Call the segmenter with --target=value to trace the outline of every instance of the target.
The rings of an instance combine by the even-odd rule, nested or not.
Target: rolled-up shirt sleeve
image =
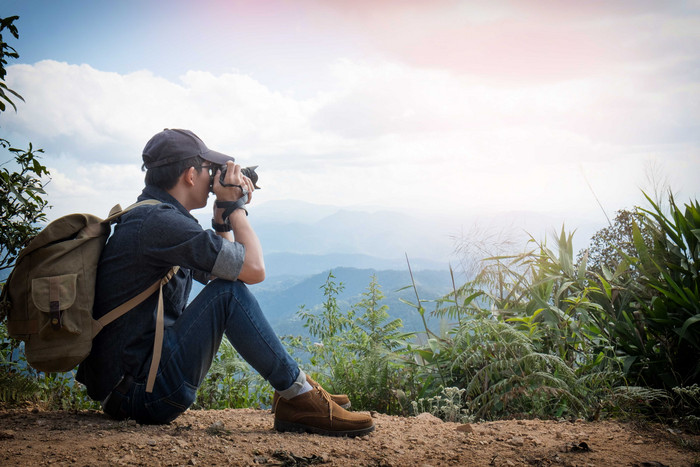
[[[245,248],[243,244],[236,242],[223,241],[222,246],[217,256],[211,272],[213,276],[228,280],[236,280],[240,274],[245,256]]]
[[[192,216],[184,214],[173,206],[163,203],[152,208],[144,220],[139,231],[139,239],[138,254],[163,267],[179,266],[191,270],[195,280],[205,284],[211,276],[229,280],[236,280],[241,271],[245,255],[245,248],[241,243],[231,242],[222,238],[210,230],[204,230]]]

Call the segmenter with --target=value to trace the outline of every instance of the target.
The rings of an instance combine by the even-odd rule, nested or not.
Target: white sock
[[[304,385],[303,386],[298,394],[299,395],[303,394],[312,390],[313,388],[309,383],[308,381],[304,381]]]
[[[285,399],[289,400],[301,394],[311,391],[313,388],[306,379],[306,374],[301,370],[295,382],[288,388],[282,391],[278,391],[279,395]]]

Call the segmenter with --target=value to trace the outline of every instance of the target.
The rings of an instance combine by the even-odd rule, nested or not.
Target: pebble
[[[222,421],[218,420],[214,422],[209,426],[210,431],[211,430],[221,430],[224,428],[224,424]]]
[[[524,439],[521,437],[514,437],[507,441],[507,442],[512,445],[515,446],[523,446],[524,444]]]
[[[456,429],[456,431],[461,432],[469,433],[473,433],[474,431],[473,427],[469,424],[461,424],[463,425],[459,425]]]
[[[416,416],[415,418],[419,420],[427,421],[434,424],[443,423],[443,421],[437,417],[429,413],[425,412]]]

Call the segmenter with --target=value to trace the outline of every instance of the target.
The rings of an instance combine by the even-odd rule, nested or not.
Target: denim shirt
[[[146,186],[138,200],[155,199],[163,203],[138,207],[119,218],[101,256],[97,272],[95,302],[92,316],[97,319],[144,290],[166,275],[172,266],[181,266],[178,272],[163,288],[165,327],[172,325],[185,309],[193,279],[205,284],[212,275],[234,281],[240,272],[245,254],[243,245],[226,241],[211,230],[203,230],[195,218],[174,198],[166,192],[152,186]],[[158,291],[142,303],[107,326],[95,337],[90,355],[79,367],[76,379],[86,385],[89,397],[103,401],[126,373],[133,376],[136,381],[145,380],[150,364],[155,332],[156,309],[158,297]]]

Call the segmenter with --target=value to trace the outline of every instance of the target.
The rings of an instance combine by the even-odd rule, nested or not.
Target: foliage
[[[3,371],[0,375],[0,402],[12,405],[38,399],[38,385],[32,378],[18,377],[16,373],[8,372]]]
[[[18,169],[13,171],[4,166],[0,172],[0,270],[11,267],[19,250],[37,231],[36,223],[46,220],[43,211],[48,203],[43,197],[45,193],[41,177],[48,174],[46,167],[40,164],[37,154],[44,151],[40,149],[33,149],[31,142],[27,151],[13,148],[7,139],[0,138],[0,147],[11,152]],[[24,100],[20,95],[5,84],[7,58],[19,58],[19,53],[2,39],[2,31],[7,29],[15,38],[19,37],[17,28],[13,23],[19,17],[13,16],[0,19],[0,111],[4,111],[6,107],[5,102],[9,103],[16,111],[16,107],[11,96]],[[0,166],[8,165],[7,161]]]
[[[490,320],[472,320],[461,327],[455,339],[455,346],[459,349],[454,364],[454,373],[461,375],[459,387],[466,388],[468,413],[479,419],[492,419],[514,414],[530,417],[543,417],[580,416],[586,413],[575,372],[561,359],[555,355],[537,352],[529,337],[506,323]]]
[[[417,415],[421,413],[429,413],[448,422],[458,422],[465,423],[473,421],[473,417],[468,414],[468,410],[464,408],[463,395],[466,390],[455,387],[449,387],[441,390],[441,393],[435,396],[426,398],[420,398],[412,403],[413,412]]]
[[[224,337],[210,369],[198,390],[193,409],[217,409],[240,408],[269,405],[271,400],[271,393],[265,380],[258,374],[240,357],[226,337]]]
[[[45,194],[41,177],[48,174],[46,167],[39,162],[37,154],[44,151],[40,149],[34,150],[30,142],[27,150],[13,148],[10,142],[0,137],[0,145],[3,149],[7,148],[12,153],[18,169],[13,171],[4,166],[0,172],[0,270],[11,267],[20,248],[38,231],[36,224],[46,219],[43,212],[48,202],[43,198]],[[7,58],[19,58],[18,52],[4,41],[1,32],[7,28],[15,38],[19,37],[17,28],[13,23],[19,17],[14,16],[0,19],[0,111],[4,111],[6,107],[5,102],[9,103],[16,111],[16,107],[11,96],[24,100],[18,93],[8,88],[5,83]],[[0,165],[7,165],[8,161]]]
[[[639,229],[635,228],[634,232],[637,255],[628,259],[640,270],[642,276],[635,290],[637,318],[640,325],[638,353],[632,355],[637,358],[636,367],[638,380],[645,385],[668,389],[700,383],[700,258],[700,206],[696,200],[686,204],[684,211],[677,205],[672,195],[669,195],[669,214],[665,215],[657,204],[647,197],[652,209],[643,209],[645,226],[653,232],[653,248],[648,248]]]
[[[681,423],[688,426],[696,432],[700,432],[700,385],[694,383],[692,386],[686,387],[676,387],[672,390],[676,399],[678,408],[677,413],[681,414],[680,418]]]
[[[387,306],[381,304],[384,297],[374,276],[361,300],[345,313],[339,309],[336,298],[343,287],[342,283],[337,284],[331,271],[323,287],[325,299],[319,312],[306,311],[303,306],[297,314],[303,319],[311,337],[315,342],[300,340],[310,355],[311,373],[327,390],[349,394],[355,408],[367,410],[377,410],[388,413],[407,413],[406,397],[415,391],[413,374],[403,365],[397,350],[405,345],[405,341],[411,334],[401,333],[402,325],[400,318],[388,322]]]
[[[604,269],[615,270],[627,257],[636,255],[634,235],[634,228],[642,226],[641,235],[646,245],[652,245],[651,232],[643,227],[644,215],[638,210],[633,211],[624,209],[617,211],[613,224],[596,232],[590,241],[589,246],[578,253],[577,260],[579,264],[586,257],[588,270],[601,275]]]
[[[92,401],[87,395],[85,388],[75,382],[73,372],[65,373],[44,373],[33,370],[27,363],[19,343],[8,338],[5,326],[3,324],[0,328],[0,402],[12,405],[28,402],[41,403],[49,409],[82,409],[99,408],[99,403]]]
[[[27,376],[23,370],[26,366],[26,362],[21,362],[22,357],[16,348],[17,342],[9,339],[5,325],[3,322],[0,326],[0,402],[13,404],[36,399],[38,394],[39,388],[34,378]]]
[[[89,398],[86,388],[75,381],[75,371],[64,373],[50,373],[36,372],[35,378],[39,387],[39,400],[47,406],[47,408],[55,410],[68,410],[101,409],[100,403]]]
[[[19,38],[18,28],[13,23],[20,17],[16,16],[9,17],[0,19],[0,111],[5,111],[7,102],[16,110],[16,106],[13,101],[11,96],[24,100],[18,93],[7,87],[5,83],[7,58],[17,59],[19,55],[15,49],[5,42],[2,35],[2,31],[6,29],[10,32],[15,39]]]
[[[351,325],[348,334],[347,348],[353,356],[350,362],[337,372],[342,382],[342,390],[354,398],[358,407],[364,407],[385,412],[394,412],[405,413],[405,394],[414,390],[410,383],[413,377],[402,364],[397,352],[412,334],[402,332],[403,325],[401,319],[389,320],[388,306],[381,304],[384,296],[377,281],[376,276],[372,276],[367,291],[362,294],[362,299],[353,306],[354,321]]]
[[[12,171],[6,167],[0,168],[0,271],[11,267],[20,249],[38,230],[36,224],[45,220],[44,209],[48,206],[40,177],[48,174],[47,168],[39,163],[37,153],[44,152],[40,149],[34,150],[31,143],[26,151],[11,147],[11,143],[4,138],[0,138],[0,147],[7,149],[12,153],[18,169]],[[4,320],[5,310],[0,310],[0,376],[0,401],[8,403],[23,402],[27,400],[40,400],[47,401],[51,407],[75,400],[73,387],[67,389],[51,380],[52,375],[37,375],[28,368],[19,349],[20,344],[8,337]],[[1,32],[8,30],[16,39],[20,36],[14,23],[19,17],[12,16],[0,19],[0,112],[5,111],[9,103],[17,111],[13,98],[23,99],[18,93],[8,87],[5,82],[8,60],[20,57],[15,49],[5,42]],[[10,160],[0,165],[5,167]]]
[[[0,270],[12,267],[15,259],[20,250],[39,230],[37,224],[46,220],[45,209],[48,203],[43,197],[45,193],[40,177],[48,174],[48,170],[39,162],[37,154],[44,151],[33,149],[30,142],[29,149],[25,151],[13,148],[8,148],[14,155],[18,170],[11,170],[5,167],[0,170]],[[4,148],[4,142],[0,142]]]
[[[413,288],[416,298],[416,303],[401,299],[401,301],[416,309],[422,320],[424,328],[424,332],[414,334],[412,342],[406,344],[406,352],[405,364],[413,367],[412,371],[422,383],[418,397],[426,396],[429,400],[431,395],[439,394],[441,388],[450,386],[447,374],[453,358],[451,352],[453,345],[448,331],[441,326],[440,335],[429,329],[425,318],[426,310],[422,304],[431,302],[420,298],[410,264],[407,258],[408,267],[412,283],[404,288]],[[441,308],[445,303],[449,303],[452,299],[445,297],[435,301],[436,309],[431,314],[442,317],[446,314],[461,319],[462,309],[458,304],[459,296],[455,289],[455,296],[454,305],[450,305],[446,308]]]
[[[621,386],[616,388],[612,396],[608,402],[609,410],[615,417],[624,419],[645,418],[655,420],[662,420],[670,418],[674,408],[674,404],[673,397],[666,390],[639,386]]]
[[[536,247],[522,253],[486,258],[474,280],[455,290],[453,294],[439,302],[435,312],[458,320],[457,324],[439,338],[435,335],[427,341],[433,346],[413,349],[438,374],[444,385],[466,389],[464,407],[472,418],[495,418],[514,415],[549,417],[574,416],[598,417],[604,402],[623,380],[621,361],[616,356],[605,329],[604,306],[607,300],[599,283],[589,279],[596,276],[586,269],[586,260],[575,264],[572,237],[562,229],[556,240],[554,249],[530,239]]]

